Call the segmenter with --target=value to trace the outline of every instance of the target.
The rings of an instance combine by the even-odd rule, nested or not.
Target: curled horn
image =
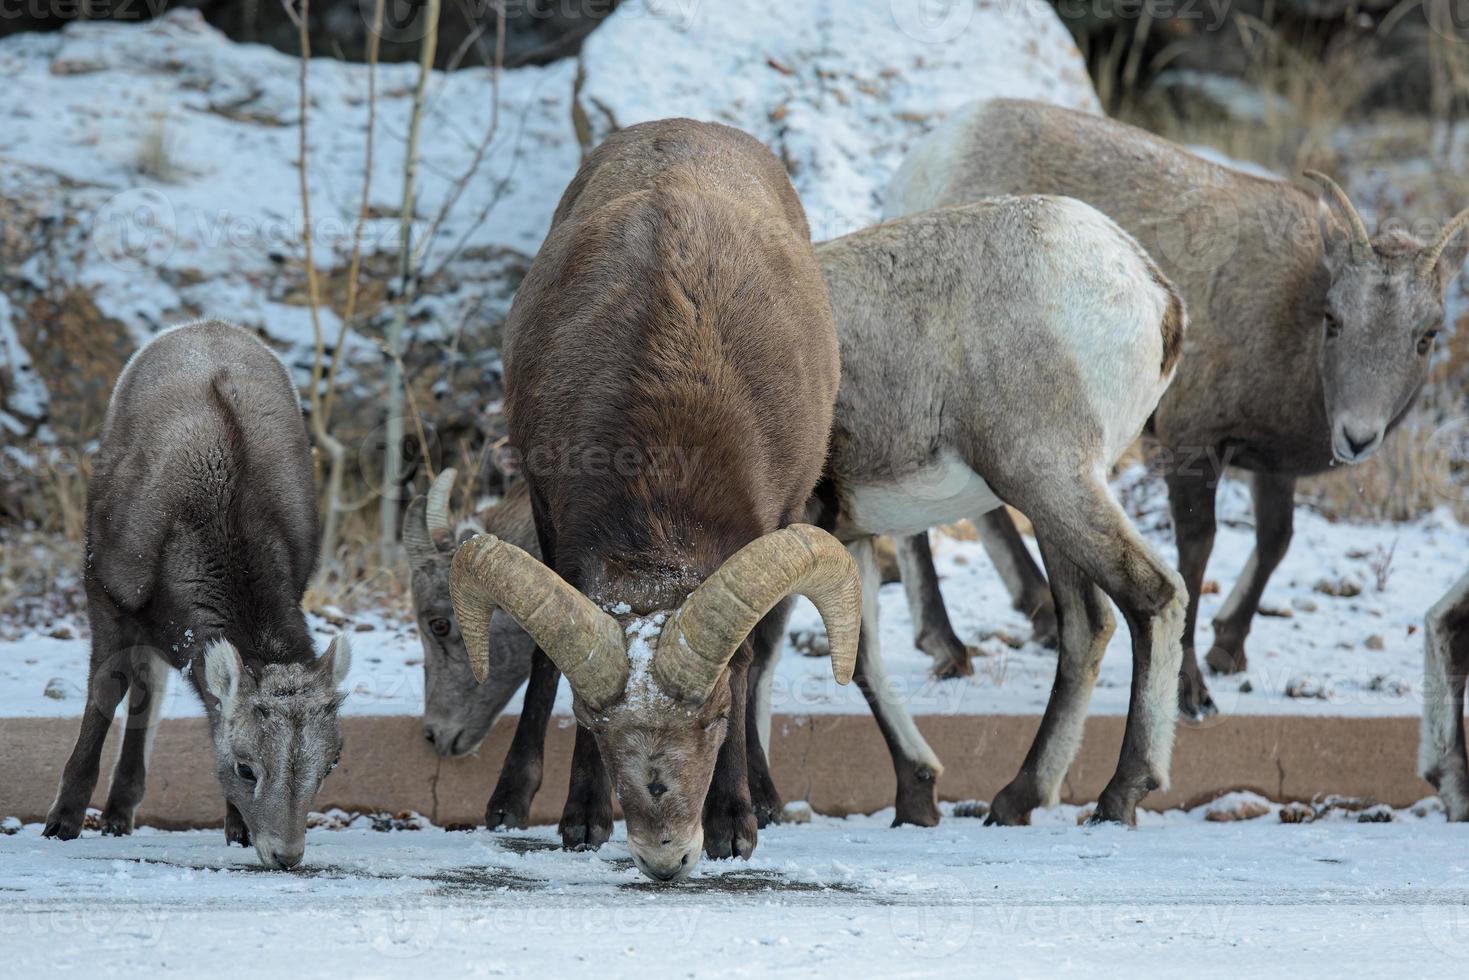
[[[665,692],[684,701],[705,701],[742,642],[772,607],[791,594],[803,594],[815,604],[827,627],[834,675],[840,684],[849,683],[855,666],[861,619],[861,590],[856,564],[836,538],[811,525],[796,524],[758,538],[733,555],[684,602],[661,633],[651,664],[652,677]]]
[[[494,609],[499,606],[529,634],[566,677],[579,699],[594,711],[622,698],[630,671],[620,625],[547,566],[519,548],[492,535],[479,535],[460,545],[451,567],[448,587],[475,677],[482,683],[488,675],[490,624]]]
[[[451,545],[454,539],[454,532],[449,507],[450,496],[458,473],[454,468],[446,468],[436,476],[430,488],[427,498],[426,527],[432,540],[445,542]]]
[[[1334,180],[1320,171],[1306,169],[1304,176],[1320,184],[1330,195],[1350,225],[1354,251],[1365,249],[1371,251],[1371,240],[1364,221],[1346,193]]]
[[[411,502],[406,513],[402,533],[403,541],[409,557],[411,568],[415,570],[424,567],[440,557],[440,553],[435,545],[427,523],[427,499],[420,495]]]
[[[1420,276],[1427,277],[1432,275],[1443,252],[1455,235],[1469,223],[1469,208],[1466,208],[1449,221],[1435,241],[1420,252],[1415,264],[1416,271]]]

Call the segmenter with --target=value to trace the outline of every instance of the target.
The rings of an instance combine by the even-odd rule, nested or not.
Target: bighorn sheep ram
[[[534,642],[504,612],[497,612],[492,622],[490,648],[495,660],[483,685],[474,676],[448,592],[449,573],[457,543],[473,533],[490,533],[540,557],[525,482],[513,483],[503,499],[482,516],[482,524],[466,520],[457,531],[449,513],[449,501],[457,473],[447,468],[435,478],[427,497],[418,497],[409,505],[402,533],[411,568],[411,592],[424,658],[425,695],[424,736],[440,757],[459,757],[476,751],[503,709],[530,673]],[[540,766],[538,756],[507,760],[507,764]]]
[[[300,602],[317,560],[317,527],[310,451],[297,393],[282,363],[254,336],[223,322],[209,320],[163,332],[141,348],[122,371],[110,401],[88,494],[86,582],[92,639],[88,697],[78,736],[44,829],[46,837],[76,838],[97,778],[101,750],[116,706],[129,694],[128,722],[103,816],[103,834],[129,834],[145,786],[145,768],[171,668],[187,671],[208,715],[226,807],[226,840],[255,847],[263,865],[290,869],[302,859],[308,807],[340,755],[339,688],[351,658],[344,636],[316,658]]]
[[[1136,803],[1151,790],[1167,785],[1176,713],[1176,688],[1185,593],[1180,577],[1140,538],[1109,489],[1108,469],[1134,441],[1174,375],[1184,341],[1185,312],[1177,293],[1139,245],[1100,212],[1067,197],[1005,197],[895,220],[817,246],[838,326],[843,368],[825,480],[815,497],[816,520],[847,542],[862,572],[863,613],[855,675],[892,753],[898,778],[896,823],[935,824],[940,764],[884,676],[879,648],[877,568],[872,555],[873,534],[906,535],[1011,503],[1032,519],[1050,576],[1061,633],[1056,680],[1039,731],[1017,777],[995,798],[989,819],[1002,824],[1025,823],[1034,807],[1055,803],[1082,733],[1088,699],[1114,625],[1108,597],[1120,607],[1131,633],[1134,662],[1132,695],[1119,764],[1095,811],[1095,820],[1134,823]],[[771,668],[776,643],[757,650],[753,693]],[[758,812],[779,812],[773,785],[755,786]]]
[[[1469,217],[1462,211],[1428,245],[1399,230],[1372,237],[1344,192],[1324,174],[1307,174],[1325,188],[1324,200],[1286,182],[1252,176],[1214,164],[1141,130],[1093,115],[1027,101],[994,100],[961,107],[914,149],[888,188],[887,212],[900,214],[1012,193],[1064,194],[1086,202],[1109,216],[1147,247],[1189,305],[1192,327],[1177,379],[1159,404],[1150,428],[1163,450],[1181,571],[1189,592],[1179,706],[1186,716],[1200,718],[1216,710],[1199,673],[1193,642],[1200,590],[1215,534],[1215,493],[1226,464],[1250,471],[1256,518],[1256,550],[1214,622],[1214,643],[1205,660],[1216,672],[1238,672],[1246,667],[1244,643],[1267,580],[1285,554],[1291,536],[1295,480],[1337,464],[1364,461],[1405,414],[1425,381],[1435,339],[1443,323],[1445,290],[1462,268],[1469,243],[1455,238]],[[1040,576],[1004,511],[994,511],[982,522],[985,539],[1008,543],[1009,559],[1000,562],[1019,604],[1035,592]],[[948,633],[924,541],[913,540],[902,551],[902,569],[927,595],[914,609],[919,632]],[[1215,223],[1202,240],[1188,240],[1187,218],[1202,212]],[[954,637],[934,649],[964,650]]]
[[[1469,575],[1464,575],[1428,613],[1425,632],[1424,708],[1421,727],[1419,773],[1438,789],[1450,821],[1469,821],[1469,758],[1466,754],[1464,722],[1466,678],[1469,674]]]
[[[506,413],[511,441],[521,453],[544,564],[499,538],[481,535],[460,546],[451,570],[450,593],[476,675],[487,672],[491,610],[508,612],[538,643],[526,701],[542,705],[554,692],[558,668],[572,685],[578,730],[562,837],[569,846],[597,846],[607,837],[615,786],[635,863],[650,878],[675,881],[690,874],[702,849],[715,857],[750,854],[757,837],[745,771],[745,694],[751,630],[791,594],[808,595],[826,619],[837,680],[850,679],[861,617],[857,573],[843,547],[827,533],[796,523],[821,472],[840,372],[835,327],[801,206],[779,162],[756,140],[727,126],[675,119],[632,126],[615,133],[590,154],[558,204],[550,232],[518,292],[505,328]],[[695,458],[694,466],[667,465],[675,449]]]

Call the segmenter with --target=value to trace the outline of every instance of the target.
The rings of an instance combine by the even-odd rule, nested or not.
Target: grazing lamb
[[[121,373],[110,401],[88,494],[86,582],[92,638],[88,703],[44,831],[45,837],[76,838],[97,779],[101,751],[115,708],[128,693],[127,726],[102,819],[104,834],[131,834],[170,669],[185,670],[206,707],[226,809],[227,841],[253,846],[266,867],[293,868],[303,857],[307,812],[323,780],[336,764],[342,749],[337,717],[351,656],[344,636],[316,658],[300,602],[317,560],[317,527],[310,450],[295,388],[281,362],[254,336],[221,321],[205,321],[162,332],[139,350]]]
[[[1189,305],[1192,327],[1177,379],[1159,405],[1150,428],[1169,463],[1167,480],[1183,579],[1189,587],[1179,708],[1192,719],[1216,712],[1195,659],[1193,638],[1200,591],[1215,535],[1215,491],[1226,464],[1251,473],[1257,548],[1214,622],[1214,643],[1205,660],[1216,672],[1239,672],[1247,666],[1244,643],[1265,586],[1290,544],[1296,479],[1367,458],[1407,412],[1426,378],[1434,343],[1443,322],[1445,288],[1461,271],[1469,243],[1455,236],[1469,219],[1469,209],[1455,217],[1428,245],[1399,230],[1372,236],[1343,191],[1322,174],[1307,174],[1326,189],[1324,199],[1286,182],[1252,176],[1214,164],[1141,130],[1096,116],[1033,102],[996,99],[959,108],[912,152],[889,187],[888,212],[895,215],[1010,193],[1066,194],[1086,202],[1114,219],[1150,251]],[[1012,590],[1020,601],[1035,589],[1038,573],[1003,510],[983,521],[982,535],[1009,542]],[[931,576],[911,569],[928,561],[904,548],[904,574],[919,576],[929,595],[914,611],[920,621],[942,607]],[[1188,240],[1188,219],[1198,214],[1214,223],[1206,238]],[[918,623],[919,630],[945,632],[946,623]],[[941,646],[963,650],[956,638]]]
[[[1466,754],[1464,720],[1466,679],[1469,675],[1469,575],[1464,575],[1427,614],[1425,637],[1424,707],[1421,727],[1419,773],[1437,788],[1450,821],[1469,821],[1469,758]]]
[[[885,223],[817,246],[838,326],[843,369],[824,484],[815,498],[816,519],[848,544],[862,571],[863,615],[855,675],[892,753],[897,775],[897,823],[937,824],[936,780],[942,767],[889,684],[881,664],[873,534],[907,535],[1011,503],[1032,519],[1050,577],[1061,633],[1056,680],[1039,731],[1019,773],[992,803],[991,823],[1025,823],[1034,807],[1055,803],[1080,739],[1090,693],[1114,623],[1108,599],[1120,606],[1132,636],[1134,680],[1120,761],[1095,810],[1095,820],[1134,823],[1136,805],[1150,790],[1167,786],[1176,712],[1176,688],[1185,595],[1181,578],[1137,535],[1106,481],[1110,467],[1136,438],[1173,376],[1184,342],[1185,312],[1177,293],[1137,243],[1101,213],[1069,197],[1001,197]],[[757,651],[755,689],[772,666],[776,642]],[[761,815],[779,811],[773,785],[754,792]]]
[[[745,772],[745,694],[751,630],[793,593],[810,596],[827,622],[835,676],[845,684],[855,661],[860,602],[856,568],[834,537],[796,522],[821,472],[839,377],[836,331],[801,206],[778,160],[751,136],[721,125],[674,119],[623,128],[591,153],[562,197],[546,240],[517,294],[505,328],[506,412],[512,444],[521,452],[544,563],[491,534],[461,544],[450,575],[451,597],[477,676],[488,670],[490,613],[498,606],[538,643],[527,693],[527,714],[553,697],[559,668],[571,685],[578,724],[572,787],[560,829],[567,846],[597,847],[610,833],[613,786],[626,819],[629,849],[642,872],[660,881],[685,878],[706,850],[712,857],[749,856],[758,837]],[[526,809],[540,775],[505,769],[493,800]]]
[[[484,515],[482,525],[467,521],[457,535],[450,518],[448,504],[456,477],[455,469],[446,469],[436,477],[426,498],[418,497],[410,504],[404,521],[403,537],[411,568],[411,592],[424,659],[425,692],[424,735],[441,757],[457,757],[476,752],[502,710],[529,675],[534,643],[506,614],[497,612],[492,622],[490,648],[495,659],[485,683],[479,683],[473,673],[448,593],[449,573],[457,543],[473,533],[491,532],[539,558],[528,494],[523,480],[512,484],[502,501]],[[513,764],[540,766],[539,753]]]

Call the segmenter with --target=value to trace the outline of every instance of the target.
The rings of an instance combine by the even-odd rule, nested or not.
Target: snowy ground
[[[1140,814],[1140,830],[1079,828],[1074,807],[1060,807],[1031,828],[985,829],[976,820],[946,819],[938,829],[888,828],[891,813],[771,828],[750,862],[707,862],[682,886],[657,886],[641,878],[626,855],[621,827],[597,854],[561,852],[550,829],[514,834],[313,830],[304,869],[297,873],[261,872],[249,851],[225,846],[220,832],[140,832],[128,840],[87,836],[67,844],[44,840],[34,824],[0,840],[0,941],[11,977],[153,970],[227,977],[242,973],[300,976],[562,975],[591,968],[606,977],[805,974],[855,968],[863,975],[1119,975],[1340,975],[1346,963],[1354,974],[1448,975],[1469,961],[1469,859],[1462,827],[1404,812],[1388,823],[1360,823],[1349,815],[1286,826],[1272,812],[1250,822],[1209,823],[1201,813]]]
[[[1250,671],[1238,677],[1211,679],[1212,693],[1223,712],[1240,714],[1419,715],[1422,671],[1422,618],[1428,607],[1463,573],[1469,530],[1443,515],[1399,525],[1333,524],[1304,506],[1297,509],[1296,533],[1289,553],[1272,580],[1248,645]],[[936,682],[928,677],[928,660],[915,646],[902,587],[890,584],[882,592],[883,646],[895,687],[916,714],[990,713],[1035,714],[1044,707],[1054,673],[1054,653],[1028,641],[1028,623],[1013,610],[979,542],[937,536],[935,553],[951,617],[961,638],[983,651],[971,679]],[[0,644],[0,717],[78,714],[86,678],[85,622],[64,626],[77,634],[69,640],[37,635]],[[346,711],[357,714],[418,713],[422,707],[421,648],[412,628],[377,618],[371,631],[353,633],[354,657]],[[843,689],[832,682],[827,661],[797,655],[788,645],[772,691],[776,713],[865,713],[868,708],[854,685]],[[1204,597],[1199,638],[1206,645],[1211,635],[1209,623],[1247,560],[1253,539],[1248,493],[1240,483],[1228,480],[1220,493],[1220,529],[1208,576],[1221,589]],[[1132,472],[1120,484],[1136,521],[1170,563],[1175,558],[1161,485]],[[1092,705],[1095,713],[1125,714],[1131,662],[1126,629],[1120,626],[1105,658]],[[184,685],[175,683],[165,710],[169,716],[194,715],[201,709]],[[792,630],[821,628],[813,607],[803,604],[792,619]],[[558,711],[570,715],[570,694],[563,686]],[[1356,596],[1327,595],[1318,586],[1340,591],[1360,588]],[[1307,696],[1286,697],[1287,687]]]

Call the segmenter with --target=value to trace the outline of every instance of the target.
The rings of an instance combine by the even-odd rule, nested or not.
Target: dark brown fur
[[[822,468],[839,374],[835,327],[801,205],[777,160],[750,136],[722,125],[675,119],[629,127],[597,147],[563,195],[549,234],[515,300],[505,331],[508,430],[522,456],[544,558],[564,579],[602,605],[626,602],[636,614],[675,608],[738,548],[798,518]],[[734,703],[715,781],[706,803],[705,844],[711,856],[749,853],[756,835],[744,773],[745,650],[703,710],[714,719]],[[561,829],[568,846],[597,846],[610,825],[605,789],[575,785]],[[590,755],[606,744],[600,730],[596,740],[579,739],[575,771],[594,784],[607,785]],[[551,696],[555,685],[539,652],[530,679],[535,700]],[[655,804],[628,796],[639,787],[617,785],[631,831],[638,806]],[[528,806],[528,793],[505,792],[504,799]],[[528,694],[528,715],[541,711]]]

